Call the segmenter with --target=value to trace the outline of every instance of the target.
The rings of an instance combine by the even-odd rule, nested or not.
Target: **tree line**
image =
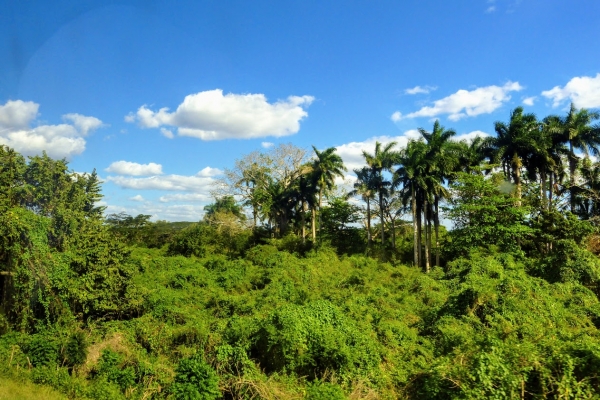
[[[252,225],[255,229],[263,223],[276,238],[292,232],[306,241],[310,224],[310,238],[315,244],[321,233],[326,198],[334,201],[356,197],[364,203],[364,223],[368,250],[375,245],[382,249],[395,249],[397,228],[406,223],[400,218],[409,213],[412,217],[413,245],[413,263],[428,272],[432,265],[440,266],[440,234],[443,204],[452,198],[452,188],[462,175],[501,176],[504,180],[497,183],[520,207],[524,197],[539,210],[569,212],[584,220],[595,220],[598,215],[598,191],[600,187],[600,165],[588,156],[598,156],[600,149],[600,126],[596,122],[600,117],[600,113],[571,106],[566,116],[551,115],[541,119],[519,107],[511,111],[508,122],[495,122],[495,137],[476,137],[470,141],[455,141],[456,132],[435,122],[431,131],[419,128],[420,138],[409,140],[405,148],[400,149],[396,142],[384,144],[377,142],[373,152],[363,152],[365,166],[354,170],[356,177],[352,190],[342,195],[332,192],[337,177],[342,178],[347,170],[333,146],[321,151],[313,146],[312,156],[292,145],[281,145],[268,152],[253,152],[236,161],[235,166],[227,170],[214,193],[216,197],[234,196],[251,210]],[[378,227],[374,230],[373,219],[378,219]]]

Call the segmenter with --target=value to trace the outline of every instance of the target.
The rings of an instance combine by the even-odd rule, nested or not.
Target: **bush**
[[[325,382],[315,381],[307,386],[306,397],[304,397],[308,400],[345,400],[346,398],[341,388],[337,385]]]
[[[221,395],[218,385],[218,377],[213,368],[209,365],[198,355],[190,358],[181,360],[177,368],[176,373],[175,380],[171,387],[171,392],[176,399],[195,400],[213,400],[219,398]]]
[[[263,323],[257,334],[253,354],[261,361],[261,365],[269,372],[277,371],[294,372],[300,375],[316,378],[328,371],[335,371],[352,378],[373,373],[380,361],[380,355],[377,343],[370,337],[356,327],[356,322],[349,320],[338,308],[328,301],[315,301],[302,306],[294,305],[286,305],[274,311]]]

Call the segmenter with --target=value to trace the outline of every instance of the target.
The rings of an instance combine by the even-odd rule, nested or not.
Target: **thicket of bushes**
[[[570,215],[516,204],[491,181],[479,176],[466,176],[456,182],[449,215],[460,223],[443,238],[442,266],[428,273],[407,264],[412,256],[412,231],[397,230],[395,249],[373,246],[372,253],[382,257],[365,256],[365,246],[343,249],[333,240],[316,245],[293,235],[273,240],[240,225],[240,221],[215,209],[210,220],[172,230],[164,229],[146,247],[139,238],[157,231],[108,223],[93,205],[99,194],[95,176],[68,174],[65,162],[39,157],[26,162],[13,154],[14,164],[2,164],[16,184],[1,186],[0,221],[1,306],[0,313],[0,378],[50,385],[70,398],[111,399],[244,399],[507,398],[592,398],[600,396],[600,304],[598,300],[600,264],[588,240],[595,226]],[[355,241],[361,236],[348,229]]]

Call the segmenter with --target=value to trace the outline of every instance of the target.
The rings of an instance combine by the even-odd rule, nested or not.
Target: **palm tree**
[[[343,172],[347,170],[341,157],[335,153],[337,148],[331,147],[321,152],[314,146],[315,157],[312,163],[312,169],[311,173],[312,179],[318,189],[318,200],[319,216],[321,215],[322,203],[322,198],[325,191],[333,189],[335,177],[338,176],[343,178]],[[316,238],[315,219],[314,207],[313,210],[313,242]]]
[[[426,169],[426,144],[421,140],[410,140],[404,150],[400,152],[398,162],[399,166],[394,173],[393,187],[397,187],[402,186],[405,193],[405,204],[408,198],[410,199],[413,223],[414,255],[414,265],[421,266],[421,206],[418,200],[420,196],[421,188],[425,183],[423,179]]]
[[[383,177],[383,172],[387,171],[391,172],[392,166],[395,165],[399,154],[393,150],[397,142],[390,142],[382,148],[382,144],[380,142],[376,142],[375,147],[375,151],[372,155],[363,150],[363,156],[368,166],[371,170],[375,180],[376,188],[379,198],[379,202],[381,229],[381,237],[382,245],[385,245],[384,227],[385,223],[383,198],[387,188],[391,186],[391,182]]]
[[[495,122],[495,130],[498,136],[494,138],[490,138],[490,143],[494,149],[493,161],[501,162],[504,174],[507,178],[511,178],[516,187],[516,194],[518,205],[522,196],[521,183],[522,185],[521,170],[524,166],[524,162],[534,150],[536,145],[536,134],[539,129],[539,124],[534,114],[523,114],[523,107],[517,107],[511,113],[509,123],[499,122]]]
[[[367,210],[367,236],[368,248],[370,248],[372,240],[371,231],[371,216],[370,201],[375,198],[376,190],[376,186],[375,177],[371,169],[367,167],[364,167],[360,169],[354,169],[357,179],[353,185],[354,190],[348,193],[347,197],[360,196],[366,202]]]
[[[457,156],[458,145],[450,142],[450,138],[456,135],[455,130],[446,130],[436,119],[432,132],[428,132],[421,128],[417,129],[426,141],[427,147],[425,157],[427,161],[429,190],[433,196],[433,219],[435,232],[436,250],[436,266],[439,266],[439,201],[447,196],[447,191],[443,185],[450,177],[454,170],[457,163]],[[431,216],[430,210],[427,207],[423,210],[430,215],[426,219],[426,245],[430,247],[429,241],[431,236],[430,232]]]
[[[563,129],[562,134],[562,140],[569,145],[569,159],[570,198],[571,212],[575,212],[575,197],[574,193],[576,184],[576,171],[579,159],[573,151],[578,150],[583,151],[586,156],[591,152],[595,156],[600,155],[600,125],[590,126],[593,121],[600,119],[600,113],[596,112],[592,112],[584,108],[577,110],[572,102],[569,112],[562,122]]]

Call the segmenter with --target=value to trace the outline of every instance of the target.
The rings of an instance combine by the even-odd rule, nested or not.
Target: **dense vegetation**
[[[600,165],[587,157],[588,150],[598,155],[600,136],[597,113],[572,107],[566,117],[550,116],[541,121],[517,107],[507,123],[496,123],[496,137],[476,139],[469,143],[451,141],[454,132],[435,123],[432,132],[421,129],[422,140],[411,140],[404,149],[377,143],[373,153],[364,153],[366,167],[357,170],[352,190],[346,194],[333,183],[346,169],[333,148],[308,154],[303,150],[287,144],[265,153],[254,152],[239,160],[215,189],[215,200],[198,223],[151,222],[148,215],[104,214],[97,174],[73,174],[64,160],[53,160],[45,155],[26,159],[7,147],[0,148],[0,382],[35,396],[104,399],[295,399],[596,398],[600,396],[600,272],[598,224]]]

